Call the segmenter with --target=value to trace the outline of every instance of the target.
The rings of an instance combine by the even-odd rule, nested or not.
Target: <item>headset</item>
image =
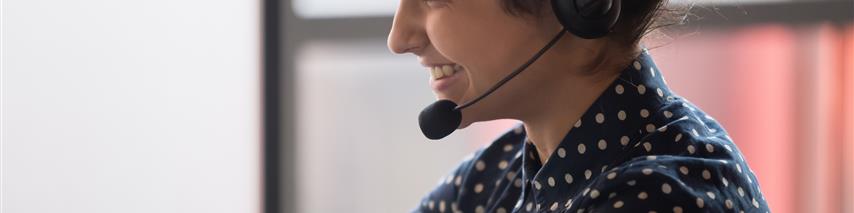
[[[462,117],[462,110],[478,102],[489,95],[523,71],[532,64],[558,41],[567,31],[579,37],[586,39],[600,38],[608,34],[617,22],[620,16],[621,8],[621,0],[551,0],[551,6],[556,17],[563,27],[561,31],[525,63],[516,69],[481,95],[459,106],[452,101],[445,99],[437,101],[422,110],[418,118],[420,128],[425,136],[432,140],[441,139],[451,134],[459,127]]]

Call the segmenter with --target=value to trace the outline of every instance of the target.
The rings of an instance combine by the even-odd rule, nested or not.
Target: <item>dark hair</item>
[[[674,13],[680,10],[667,9],[665,6],[669,0],[623,0],[620,18],[609,35],[617,41],[629,45],[637,44],[646,34],[662,27],[679,24],[680,20],[675,19],[678,15]],[[545,4],[549,4],[548,0],[499,0],[504,8],[509,14],[518,15],[533,15],[538,16],[542,14]]]

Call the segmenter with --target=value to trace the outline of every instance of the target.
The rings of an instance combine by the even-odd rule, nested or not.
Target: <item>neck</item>
[[[589,74],[578,74],[582,68],[575,68],[567,62],[566,58],[582,58],[581,54],[590,54],[590,52],[568,50],[566,51],[558,50],[551,54],[544,55],[544,61],[537,69],[547,72],[536,71],[530,73],[542,73],[550,77],[543,79],[543,83],[538,85],[536,95],[532,95],[526,102],[529,108],[522,110],[530,113],[518,116],[523,123],[529,139],[536,147],[538,155],[544,164],[558,147],[567,133],[571,130],[576,121],[580,118],[602,93],[619,75],[621,70],[625,68],[627,61],[623,56],[624,52],[612,56],[607,53],[599,53],[605,59],[600,65],[596,65],[592,72],[584,72]],[[637,47],[628,51],[640,51]],[[552,73],[546,70],[558,71]],[[562,76],[557,79],[553,76]]]

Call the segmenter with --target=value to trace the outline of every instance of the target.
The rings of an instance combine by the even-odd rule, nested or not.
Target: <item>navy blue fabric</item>
[[[488,146],[477,151],[463,162],[423,199],[414,212],[667,212],[768,212],[769,210],[753,173],[725,130],[712,118],[686,100],[670,91],[648,52],[644,50],[597,99],[574,125],[543,166],[533,144],[529,142],[521,125],[501,136]]]

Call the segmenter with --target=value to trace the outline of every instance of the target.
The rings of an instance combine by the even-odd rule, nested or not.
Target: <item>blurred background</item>
[[[518,122],[509,120],[478,123],[443,140],[430,142],[421,135],[416,122],[417,113],[434,99],[427,85],[428,75],[412,55],[393,55],[386,49],[386,38],[398,1],[292,0],[173,0],[121,1],[1,0],[0,81],[1,109],[0,140],[0,213],[55,212],[409,212],[439,180],[475,149],[483,146]],[[722,123],[741,150],[759,180],[762,191],[774,212],[854,212],[854,0],[671,0],[673,4],[697,3],[686,25],[669,28],[644,40],[671,87]]]

